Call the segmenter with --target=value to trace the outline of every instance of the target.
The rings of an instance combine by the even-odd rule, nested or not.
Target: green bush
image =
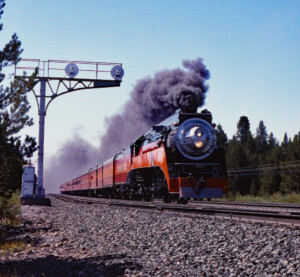
[[[20,210],[21,206],[20,203],[20,192],[18,191],[14,193],[13,193],[11,197],[12,198],[7,199],[3,197],[0,198],[0,220],[2,223],[14,225],[18,224],[20,215]]]

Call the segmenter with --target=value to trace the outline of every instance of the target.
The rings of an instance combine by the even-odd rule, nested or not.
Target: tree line
[[[295,192],[300,194],[300,132],[290,139],[285,132],[283,141],[279,142],[274,136],[272,132],[268,134],[267,129],[263,121],[260,121],[255,134],[251,133],[249,120],[247,116],[241,116],[237,124],[237,131],[230,140],[220,125],[217,126],[218,133],[217,140],[219,147],[223,147],[225,151],[227,166],[229,174],[229,191],[233,194],[238,193],[242,195],[250,194],[253,195],[269,195],[278,192],[283,194]],[[230,174],[231,172],[235,172],[235,174]]]

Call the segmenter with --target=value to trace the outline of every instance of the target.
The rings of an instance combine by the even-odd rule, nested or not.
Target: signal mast
[[[122,81],[124,75],[124,71],[121,63],[94,62],[55,60],[42,61],[38,59],[22,59],[15,67],[15,78],[21,80],[25,83],[32,77],[23,73],[24,69],[30,73],[37,72],[37,76],[34,79],[35,85],[40,83],[40,92],[36,93],[34,89],[32,89],[37,103],[39,115],[39,136],[38,159],[38,172],[37,185],[35,191],[35,198],[32,193],[29,197],[21,198],[22,202],[33,204],[44,204],[50,200],[45,198],[45,194],[43,173],[44,165],[44,150],[45,116],[50,103],[57,97],[74,91],[99,88],[119,87]],[[80,72],[80,77],[77,76]]]

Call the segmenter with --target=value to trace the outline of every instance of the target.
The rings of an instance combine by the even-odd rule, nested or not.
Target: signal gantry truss
[[[32,90],[34,94],[38,107],[39,113],[39,141],[38,164],[38,181],[35,194],[35,198],[44,198],[45,192],[43,185],[44,149],[44,129],[46,112],[51,102],[57,97],[71,92],[85,89],[89,89],[113,87],[120,87],[124,73],[121,63],[92,62],[57,60],[40,61],[39,59],[22,59],[19,63],[15,65],[15,69],[14,78],[26,83],[33,82]],[[34,87],[40,83],[40,94],[36,93]],[[50,90],[46,89],[48,86]]]
[[[122,64],[118,63],[91,62],[73,61],[50,60],[46,61],[41,61],[37,59],[22,59],[15,67],[15,78],[21,80],[25,83],[31,78],[32,80],[31,73],[37,72],[37,76],[33,78],[36,85],[40,82],[41,86],[45,86],[45,96],[46,100],[45,115],[51,102],[57,97],[71,92],[85,89],[89,89],[113,87],[119,87],[121,83],[124,72]],[[39,109],[40,111],[40,98],[44,96],[35,92],[35,88],[32,89]],[[121,71],[121,75],[116,75],[115,71]],[[27,74],[22,74],[25,69]],[[70,71],[75,70],[74,73]]]

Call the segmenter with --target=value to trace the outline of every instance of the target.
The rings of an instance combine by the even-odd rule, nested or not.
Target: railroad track
[[[157,200],[150,202],[135,201],[115,199],[95,198],[79,196],[74,196],[55,194],[51,195],[61,200],[76,203],[113,206],[116,207],[140,208],[161,211],[180,213],[190,216],[198,216],[224,218],[246,221],[255,222],[271,223],[289,225],[300,228],[300,205],[294,204],[268,203],[229,202],[219,201],[210,202],[204,201],[190,201],[188,205],[163,203],[162,201]]]
[[[300,215],[300,205],[298,204],[292,204],[274,203],[244,202],[213,201],[190,201],[189,204],[192,205],[200,206],[205,207],[213,207],[234,208],[251,210],[258,211],[256,210],[265,211],[272,211],[281,212],[292,213]]]

